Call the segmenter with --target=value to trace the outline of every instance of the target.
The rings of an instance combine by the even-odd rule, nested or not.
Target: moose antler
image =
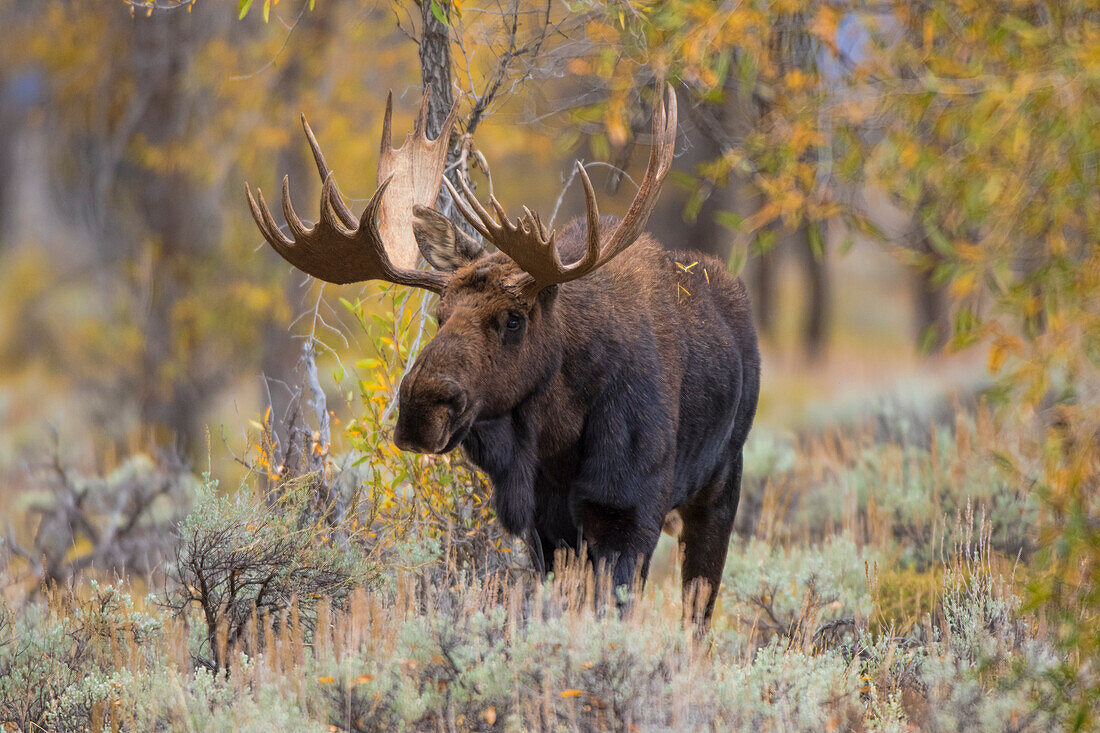
[[[432,207],[439,195],[441,181],[444,175],[448,147],[452,129],[457,117],[458,107],[454,104],[435,140],[428,140],[425,131],[431,88],[426,86],[413,133],[408,133],[400,148],[391,148],[391,125],[392,93],[388,95],[384,118],[377,179],[379,185],[390,178],[389,194],[382,202],[380,231],[395,264],[400,267],[415,268],[420,254],[413,231],[413,207]]]
[[[293,239],[286,236],[275,222],[259,188],[254,199],[247,182],[245,188],[252,215],[262,235],[282,257],[299,269],[324,281],[339,284],[371,280],[381,280],[441,292],[448,278],[441,273],[415,269],[418,251],[412,228],[414,206],[430,205],[438,195],[446,158],[447,145],[458,107],[453,107],[437,139],[429,142],[424,131],[430,91],[425,90],[416,126],[399,149],[391,148],[392,93],[387,99],[378,172],[379,185],[360,217],[356,217],[344,201],[318,143],[303,114],[301,121],[323,184],[319,222],[308,228],[294,212],[290,199],[288,177],[283,177],[282,210]],[[376,222],[380,211],[381,227]]]
[[[549,286],[575,280],[601,267],[632,245],[641,234],[656,203],[662,182],[671,166],[674,152],[677,118],[676,97],[671,85],[658,86],[658,104],[653,116],[653,143],[647,170],[637,193],[626,214],[605,242],[600,230],[600,216],[591,181],[579,160],[576,165],[584,188],[586,202],[587,238],[586,252],[580,260],[568,265],[562,265],[555,243],[556,232],[547,230],[537,214],[524,206],[524,215],[514,222],[509,219],[495,196],[490,195],[489,203],[495,213],[495,218],[482,206],[463,177],[459,182],[464,195],[460,197],[448,180],[443,180],[462,214],[480,234],[508,256],[524,271],[523,277],[513,284],[516,288],[537,291]],[[663,98],[668,95],[667,109]]]

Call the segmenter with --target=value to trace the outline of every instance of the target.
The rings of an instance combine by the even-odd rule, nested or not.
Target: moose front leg
[[[649,563],[660,536],[661,520],[643,513],[637,506],[615,506],[595,501],[581,500],[575,510],[596,571],[610,573],[614,588],[630,587],[637,577],[643,585],[648,575]]]
[[[604,397],[595,407],[583,434],[585,450],[580,470],[571,483],[570,506],[575,524],[580,528],[589,547],[589,553],[596,565],[611,574],[615,587],[630,586],[641,561],[640,578],[644,584],[651,558],[659,539],[664,517],[664,500],[670,490],[672,475],[672,438],[653,428],[651,412],[648,416],[633,400],[634,394],[628,392]]]

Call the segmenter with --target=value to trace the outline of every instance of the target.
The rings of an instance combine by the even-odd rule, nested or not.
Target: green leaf
[[[701,190],[696,189],[688,199],[685,204],[682,216],[685,222],[692,224],[696,222],[700,211],[705,200]]]
[[[714,215],[715,222],[725,228],[738,232],[742,230],[742,225],[744,220],[742,216],[732,211],[717,211]]]
[[[243,19],[247,14],[254,0],[239,0],[239,20]]]
[[[433,14],[438,21],[445,26],[450,26],[446,16],[437,0],[432,0],[430,7]]]
[[[772,249],[776,243],[777,236],[774,230],[769,228],[760,230],[756,235],[752,243],[752,251],[757,255],[765,253]]]
[[[847,233],[842,239],[839,245],[837,252],[838,255],[842,256],[846,254],[854,247],[855,243],[854,237]]]
[[[730,271],[735,275],[740,276],[748,260],[748,244],[738,243],[732,247],[729,259],[727,264]]]
[[[815,257],[819,260],[823,259],[825,255],[825,243],[820,223],[813,223],[807,225],[808,238],[810,247]]]
[[[930,243],[935,250],[940,254],[946,257],[950,257],[954,255],[955,248],[947,239],[937,225],[934,219],[934,214],[930,211],[925,211],[923,216],[924,228]]]
[[[610,144],[606,136],[602,134],[596,134],[590,140],[590,144],[594,157],[598,160],[607,160],[610,156]]]

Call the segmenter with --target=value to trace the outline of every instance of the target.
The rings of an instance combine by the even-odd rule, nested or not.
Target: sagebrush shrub
[[[206,632],[203,660],[213,670],[226,665],[226,651],[242,641],[250,624],[255,625],[259,616],[277,617],[296,601],[294,623],[301,623],[308,634],[315,619],[314,610],[322,597],[340,603],[354,587],[370,582],[373,572],[360,545],[351,537],[338,542],[340,528],[314,518],[302,485],[287,484],[271,504],[242,489],[232,496],[218,496],[217,483],[207,477],[195,508],[180,526],[175,560],[168,572],[174,583],[166,592],[165,604],[187,619],[197,606]]]

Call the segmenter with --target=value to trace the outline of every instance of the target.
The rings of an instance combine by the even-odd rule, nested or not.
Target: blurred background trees
[[[349,187],[363,198],[371,191],[378,122],[386,89],[396,90],[398,115],[408,120],[421,83],[435,89],[428,128],[438,125],[455,97],[463,113],[451,161],[463,154],[459,136],[473,131],[512,203],[528,202],[556,215],[558,225],[579,209],[566,192],[570,157],[581,156],[611,192],[630,188],[645,135],[649,84],[658,72],[674,80],[686,110],[676,176],[652,227],[667,246],[700,248],[746,271],[762,331],[774,344],[795,344],[810,359],[826,358],[830,334],[859,332],[843,317],[859,303],[835,304],[836,260],[861,232],[873,231],[882,217],[852,203],[864,194],[858,162],[874,135],[839,111],[856,92],[856,68],[872,46],[867,25],[843,6],[752,5],[730,12],[702,1],[629,5],[526,3],[479,7],[454,3],[242,3],[236,8],[186,2],[27,3],[5,0],[0,11],[12,39],[2,51],[0,175],[4,300],[0,312],[0,357],[10,373],[73,390],[75,401],[50,388],[37,405],[61,425],[97,425],[93,442],[116,453],[151,439],[199,457],[206,450],[205,426],[228,414],[254,414],[259,401],[285,413],[303,329],[298,316],[312,311],[337,330],[341,316],[301,278],[261,249],[238,199],[241,179],[273,182],[287,172],[303,212],[315,206],[317,185],[295,124],[298,112],[308,112]],[[936,252],[919,236],[914,271],[929,283],[906,317],[921,327],[948,317],[927,261]],[[869,274],[893,281],[903,276],[898,266],[879,258]],[[524,166],[535,166],[546,175],[516,176]]]

